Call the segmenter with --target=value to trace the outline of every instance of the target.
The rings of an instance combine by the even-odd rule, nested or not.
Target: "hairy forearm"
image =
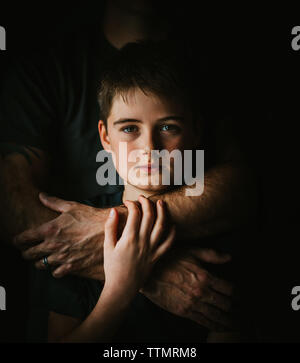
[[[58,213],[50,210],[42,205],[39,200],[38,195],[40,191],[39,186],[37,182],[30,171],[26,166],[26,162],[22,155],[14,155],[14,157],[9,156],[5,157],[1,157],[0,162],[1,175],[0,180],[0,198],[2,202],[0,210],[1,218],[1,229],[4,233],[4,238],[10,242],[15,235],[29,228],[36,227],[56,217]],[[24,168],[20,167],[24,163]]]
[[[238,163],[227,163],[216,166],[205,173],[204,192],[199,196],[186,196],[186,189],[189,186],[184,186],[167,193],[160,195],[152,196],[151,200],[163,199],[167,204],[170,215],[177,227],[179,237],[195,239],[230,231],[241,226],[251,219],[255,213],[256,199],[255,185],[253,176],[250,170],[242,164]]]

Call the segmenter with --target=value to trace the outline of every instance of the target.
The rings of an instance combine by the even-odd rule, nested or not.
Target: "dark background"
[[[250,312],[259,322],[257,334],[261,341],[283,342],[300,341],[300,313],[291,309],[291,288],[300,284],[299,262],[298,211],[298,144],[299,100],[297,96],[300,87],[298,66],[300,54],[291,49],[291,29],[300,22],[292,18],[293,8],[288,14],[282,10],[278,11],[273,8],[265,12],[257,8],[214,9],[211,13],[190,2],[178,15],[178,30],[190,35],[193,42],[201,53],[209,56],[223,86],[219,92],[224,92],[228,104],[235,116],[237,132],[251,162],[259,175],[260,211],[260,223],[258,235],[243,247],[257,258],[249,272],[249,278],[253,277],[253,283],[245,287],[256,296]],[[44,1],[30,8],[28,3],[17,3],[8,9],[2,3],[0,13],[0,25],[5,27],[7,36],[7,52],[0,52],[0,78],[10,60],[10,56],[46,48],[66,33],[76,32],[96,21],[104,6],[101,1],[95,4],[85,2],[73,6]],[[0,341],[23,341],[25,336],[27,307],[27,272],[26,265],[15,250],[0,243],[0,285],[5,287],[7,295],[7,311],[0,311]]]

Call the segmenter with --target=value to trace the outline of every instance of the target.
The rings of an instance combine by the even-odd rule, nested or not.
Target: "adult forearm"
[[[245,166],[239,163],[228,163],[216,166],[205,173],[204,192],[199,196],[186,196],[186,189],[189,186],[184,186],[162,195],[152,196],[152,201],[159,198],[166,201],[171,218],[177,226],[177,230],[180,237],[196,239],[224,232],[230,231],[243,225],[253,217],[255,213],[256,201],[256,190],[253,176],[251,171]]]
[[[0,210],[1,226],[6,241],[11,241],[13,236],[29,228],[36,227],[45,222],[55,218],[59,213],[52,211],[41,204],[38,197],[40,190],[31,173],[26,167],[22,168],[20,167],[19,158],[23,158],[22,156],[16,157],[14,155],[14,158],[8,157],[0,159],[0,176],[0,192],[1,206]]]

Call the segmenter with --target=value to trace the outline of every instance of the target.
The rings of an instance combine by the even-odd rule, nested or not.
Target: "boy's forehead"
[[[117,118],[124,117],[134,119],[142,119],[157,118],[157,119],[171,115],[183,116],[184,110],[183,104],[182,104],[171,97],[156,95],[149,92],[146,93],[139,89],[134,89],[124,93],[115,95],[112,104],[112,106],[109,118]]]

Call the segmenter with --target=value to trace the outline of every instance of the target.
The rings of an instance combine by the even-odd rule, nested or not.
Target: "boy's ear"
[[[106,150],[107,152],[111,152],[110,142],[109,137],[107,133],[106,127],[103,121],[101,120],[99,120],[98,125],[98,129],[101,143],[105,151]]]

